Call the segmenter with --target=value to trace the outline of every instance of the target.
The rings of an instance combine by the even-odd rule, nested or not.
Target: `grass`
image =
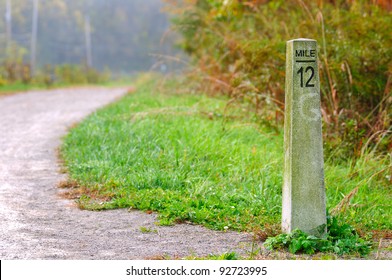
[[[89,86],[85,84],[83,85],[63,84],[54,84],[50,86],[43,84],[35,83],[31,84],[27,84],[19,82],[14,83],[0,86],[0,96],[5,95],[30,91],[35,90],[43,90],[59,88],[64,88],[78,86],[78,87]]]
[[[30,90],[36,89],[40,89],[47,88],[43,85],[32,85],[21,83],[12,83],[14,84],[1,85],[0,88],[0,96],[17,92],[24,92]]]
[[[249,117],[245,106],[228,106],[227,99],[177,93],[174,85],[157,88],[150,82],[140,83],[136,92],[128,95],[120,101],[97,112],[75,127],[65,139],[61,151],[72,182],[77,181],[83,194],[78,199],[81,208],[93,210],[120,208],[131,208],[159,212],[160,224],[167,225],[188,221],[219,230],[249,231],[261,236],[278,234],[281,215],[281,198],[283,155],[283,133],[260,126]],[[392,233],[392,196],[390,179],[391,157],[377,157],[368,153],[358,160],[345,163],[334,163],[332,158],[327,160],[325,170],[328,209],[343,221],[349,223],[364,235],[374,232],[383,236]]]
[[[0,96],[29,91],[32,90],[42,90],[60,88],[75,87],[75,86],[79,87],[102,86],[110,88],[117,87],[129,87],[132,83],[132,79],[122,79],[120,80],[111,80],[106,82],[98,83],[92,83],[88,84],[84,83],[80,84],[64,83],[55,83],[49,86],[42,83],[33,83],[29,84],[18,82],[8,84],[0,85]]]
[[[158,230],[156,229],[149,228],[145,227],[141,226],[143,227],[140,227],[140,230],[141,232],[146,234],[151,233],[158,233]]]

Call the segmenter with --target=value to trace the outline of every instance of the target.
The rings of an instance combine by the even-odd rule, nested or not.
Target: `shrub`
[[[327,226],[327,238],[324,239],[309,235],[297,229],[288,234],[281,234],[267,239],[264,245],[269,249],[276,249],[287,248],[292,253],[302,253],[313,254],[317,252],[332,252],[340,255],[347,254],[358,253],[362,256],[368,255],[371,250],[371,242],[360,238],[359,236],[351,226],[347,224],[342,224],[338,222],[337,218],[329,216]]]
[[[285,41],[300,37],[317,39],[319,46],[319,70],[321,83],[322,109],[326,135],[329,141],[327,151],[340,146],[341,158],[359,155],[369,139],[372,144],[384,150],[390,149],[391,130],[392,46],[390,31],[392,24],[391,12],[363,1],[320,1],[284,0],[265,1],[244,1],[230,0],[226,1],[199,0],[195,1],[184,1],[181,12],[176,14],[173,20],[176,28],[183,36],[181,46],[193,59],[197,66],[195,78],[201,75],[203,90],[214,93],[222,93],[230,96],[234,99],[248,102],[254,106],[254,111],[265,120],[281,119],[284,101],[285,51]],[[181,5],[176,1],[168,1],[172,4]]]

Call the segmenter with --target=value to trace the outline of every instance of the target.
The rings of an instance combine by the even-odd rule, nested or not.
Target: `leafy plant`
[[[327,236],[325,239],[306,234],[302,231],[297,229],[288,234],[282,234],[268,238],[264,244],[269,249],[278,249],[287,248],[292,254],[299,253],[313,254],[317,252],[331,252],[339,255],[357,253],[364,257],[366,255],[371,251],[372,243],[361,238],[351,226],[347,224],[341,224],[336,217],[329,216],[327,223]]]
[[[236,252],[228,252],[221,255],[215,256],[210,256],[209,259],[214,260],[238,260],[239,258],[239,256],[237,256]]]
[[[141,225],[140,230],[141,232],[145,234],[152,233],[158,233],[158,230],[156,229],[149,228],[142,226]]]
[[[203,257],[189,256],[184,259],[188,260],[240,260],[242,259],[241,256],[237,255],[237,253],[235,252],[227,252],[220,255],[211,254],[207,256]]]

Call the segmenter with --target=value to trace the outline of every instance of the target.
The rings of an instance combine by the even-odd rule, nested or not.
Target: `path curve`
[[[56,155],[56,150],[61,143],[61,137],[66,134],[69,127],[97,109],[124,95],[125,89],[81,88],[30,92],[0,98],[0,259],[151,259],[167,256],[171,258],[189,256],[206,256],[210,254],[221,254],[231,251],[244,253],[252,240],[250,235],[230,232],[225,233],[208,230],[203,227],[183,224],[170,227],[157,227],[155,214],[150,215],[137,211],[118,210],[95,212],[78,210],[71,201],[60,198],[58,184],[66,176],[59,173],[60,168]],[[153,229],[151,233],[142,233],[141,227]]]

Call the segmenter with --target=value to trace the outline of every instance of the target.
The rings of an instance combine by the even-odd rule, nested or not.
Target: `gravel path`
[[[61,137],[66,134],[68,128],[96,109],[122,96],[126,90],[117,89],[83,88],[74,89],[33,92],[8,96],[0,98],[0,259],[150,259],[163,257],[206,256],[210,254],[220,254],[230,251],[245,253],[252,239],[249,235],[231,232],[223,233],[208,230],[202,227],[184,224],[171,227],[157,227],[155,214],[150,215],[137,211],[118,210],[98,212],[81,211],[72,202],[59,197],[58,183],[66,176],[59,173],[60,168],[56,156],[56,149],[61,143]],[[152,230],[148,233],[142,233],[141,226]]]

